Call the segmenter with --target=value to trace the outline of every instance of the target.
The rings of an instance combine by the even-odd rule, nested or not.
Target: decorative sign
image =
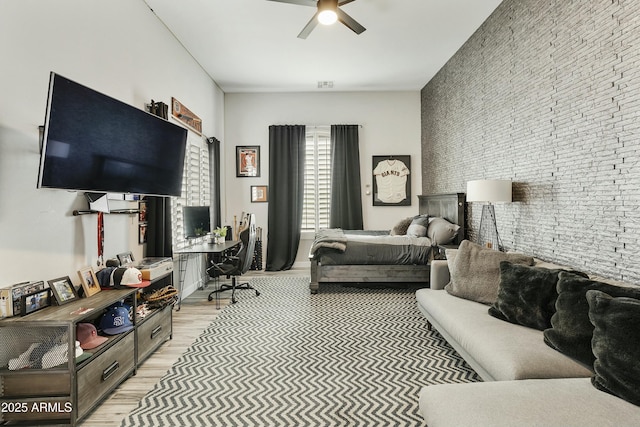
[[[202,120],[176,99],[172,97],[172,116],[181,121],[182,122],[199,135],[202,135]]]

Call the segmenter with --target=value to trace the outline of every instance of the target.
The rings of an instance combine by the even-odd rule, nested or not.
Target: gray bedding
[[[311,249],[311,255],[323,265],[408,265],[427,264],[430,258],[431,246],[431,241],[428,237],[390,236],[388,230],[348,230],[330,229],[318,232]]]

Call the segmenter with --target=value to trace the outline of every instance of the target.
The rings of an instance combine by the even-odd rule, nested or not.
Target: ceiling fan
[[[339,21],[357,34],[363,33],[366,29],[350,16],[338,7],[356,0],[268,0],[305,6],[317,7],[317,11],[298,35],[297,37],[305,40],[319,22],[325,25],[330,25]]]

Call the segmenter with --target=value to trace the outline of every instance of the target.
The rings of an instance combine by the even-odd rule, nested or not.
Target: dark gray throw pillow
[[[500,282],[497,300],[489,309],[489,314],[502,320],[540,330],[551,327],[551,318],[555,311],[555,305],[558,294],[556,289],[559,273],[565,270],[559,269],[551,269],[514,264],[503,260],[500,264]],[[581,272],[573,272],[584,277],[588,276]]]
[[[592,343],[592,349],[595,356],[594,368],[595,374],[592,378],[592,384],[598,389],[609,393],[636,405],[640,405],[640,339],[640,300],[624,297],[614,298],[603,292],[595,290],[591,290],[586,293],[589,306],[589,317],[594,327]]]
[[[558,296],[556,303],[556,312],[551,319],[552,327],[544,331],[544,340],[547,345],[587,365],[592,367],[595,359],[591,346],[591,341],[593,334],[593,326],[589,319],[589,308],[586,296],[588,290],[600,290],[614,297],[627,297],[640,299],[640,287],[622,287],[584,278],[569,272],[560,272],[557,288]]]

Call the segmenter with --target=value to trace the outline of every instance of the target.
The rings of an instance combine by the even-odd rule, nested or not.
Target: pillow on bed
[[[415,217],[414,217],[411,223],[408,228],[406,235],[413,237],[427,237],[427,229],[429,222],[429,217],[425,215],[420,215]]]
[[[414,218],[413,217],[409,217],[399,221],[390,231],[390,235],[406,235],[409,227]]]
[[[609,393],[636,405],[640,405],[640,366],[637,362],[640,358],[640,301],[634,298],[622,297],[615,298],[603,292],[596,290],[589,290],[586,294],[589,306],[589,318],[594,327],[592,342],[592,350],[595,356],[594,368],[595,374],[592,378],[592,384],[598,389]]]
[[[453,241],[457,237],[460,226],[456,224],[451,223],[445,219],[440,217],[429,218],[429,224],[427,228],[427,235],[431,240],[434,245],[445,245]]]
[[[519,264],[528,265],[533,265],[533,258],[519,253],[505,253],[483,247],[467,240],[463,240],[456,253],[455,260],[448,264],[450,268],[450,283],[446,285],[445,290],[450,294],[462,298],[486,304],[493,304],[497,299],[500,280],[500,261],[508,261]]]

